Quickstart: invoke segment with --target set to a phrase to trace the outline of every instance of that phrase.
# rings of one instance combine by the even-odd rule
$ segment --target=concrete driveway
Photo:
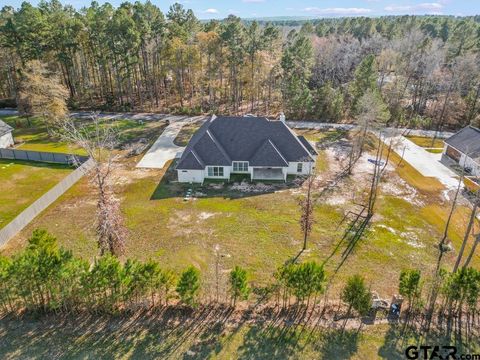
[[[449,189],[456,189],[458,186],[459,179],[455,172],[454,172],[440,162],[441,154],[434,154],[427,151],[423,148],[415,144],[411,141],[403,136],[396,136],[392,138],[395,152],[401,156],[404,149],[404,159],[425,177],[433,177],[437,179]]]
[[[163,168],[168,161],[180,157],[185,147],[180,147],[174,144],[174,140],[184,125],[193,122],[206,120],[205,116],[188,117],[172,116],[163,117],[163,120],[169,120],[170,123],[136,166],[139,168]]]

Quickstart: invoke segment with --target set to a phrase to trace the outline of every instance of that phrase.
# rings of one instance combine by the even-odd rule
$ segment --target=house
[[[13,132],[13,128],[1,120],[0,121],[0,148],[6,148],[12,146],[14,143],[12,132]]]
[[[213,116],[203,124],[192,137],[176,166],[179,182],[189,182],[202,183],[206,179],[230,179],[231,174],[241,174],[248,175],[251,180],[278,180],[285,181],[288,175],[307,175],[312,171],[318,154],[309,142],[302,136],[297,136],[286,124],[284,120],[270,120],[266,118],[249,116],[243,117],[219,117]]]
[[[460,166],[465,168],[467,173],[476,176],[480,176],[480,129],[471,126],[467,126],[449,138],[445,140],[444,149],[442,155],[442,161],[447,163],[453,161]]]

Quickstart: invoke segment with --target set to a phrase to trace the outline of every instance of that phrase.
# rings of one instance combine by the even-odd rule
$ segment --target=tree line
[[[40,2],[36,7],[25,1],[18,9],[5,5],[0,13],[0,98],[19,98],[22,93],[22,80],[31,76],[31,61],[40,61],[45,68],[45,77],[59,78],[65,89],[69,107],[105,110],[156,110],[192,114],[212,112],[230,114],[254,113],[275,116],[282,110],[292,119],[318,119],[324,121],[339,121],[357,118],[359,98],[370,89],[384,102],[390,112],[386,124],[428,128],[453,128],[478,123],[480,104],[480,26],[479,17],[426,16],[389,16],[377,18],[350,18],[313,20],[299,24],[246,21],[232,15],[223,20],[199,21],[191,11],[178,4],[173,4],[165,15],[151,2],[122,3],[117,9],[108,3],[101,5],[93,0],[90,6],[77,10],[56,0]]]
[[[167,269],[162,269],[158,263],[152,260],[144,262],[128,259],[123,262],[111,254],[105,254],[91,263],[75,256],[70,252],[58,247],[56,238],[44,230],[33,231],[26,248],[12,258],[0,257],[0,308],[2,313],[17,313],[23,310],[42,313],[51,312],[65,313],[83,311],[98,313],[116,313],[133,309],[144,309],[169,306],[195,307],[205,305],[212,300],[201,296],[203,284],[201,271],[191,265],[179,274]],[[228,274],[228,291],[230,306],[235,307],[240,300],[248,300],[253,292],[260,300],[285,310],[294,306],[314,310],[320,307],[328,286],[327,274],[322,265],[313,261],[297,262],[290,261],[281,266],[273,275],[271,284],[261,288],[252,286],[247,271],[236,265]],[[438,325],[446,327],[447,334],[466,332],[470,335],[477,326],[479,309],[480,283],[480,271],[465,267],[455,272],[440,271],[439,295],[436,313],[444,321]],[[405,300],[404,331],[426,319],[424,310],[428,300],[427,296],[432,285],[431,280],[422,278],[420,271],[413,269],[405,269],[399,275],[398,290]],[[353,275],[347,279],[340,294],[340,300],[346,307],[344,327],[351,317],[372,315],[373,302],[370,287],[361,275]]]

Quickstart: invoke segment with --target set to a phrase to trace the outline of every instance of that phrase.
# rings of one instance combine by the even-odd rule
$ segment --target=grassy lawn
[[[251,274],[251,279],[257,286],[269,283],[276,268],[298,253],[303,242],[298,223],[299,217],[298,201],[301,190],[278,187],[276,192],[256,193],[245,193],[225,187],[218,189],[215,183],[192,188],[199,195],[189,202],[183,199],[190,186],[173,182],[174,175],[163,170],[135,169],[138,156],[123,161],[116,187],[129,233],[126,256],[144,260],[155,259],[165,267],[179,271],[192,263],[203,271],[205,292],[212,286],[215,260],[214,247],[219,243],[222,255],[221,268],[224,273],[236,265],[245,266]],[[345,213],[355,208],[351,194],[357,186],[360,196],[366,185],[356,178],[346,179],[336,193],[318,202],[315,208],[315,223],[306,252],[301,257],[324,262],[331,281],[330,288],[337,294],[346,277],[358,273],[365,274],[371,288],[387,298],[398,291],[396,280],[401,270],[407,267],[416,267],[428,274],[433,269],[437,253],[435,247],[443,231],[448,205],[440,200],[439,195],[444,188],[437,180],[424,177],[405,162],[398,166],[399,158],[394,152],[391,156],[392,171],[382,184],[374,219],[359,242],[351,245],[342,239],[348,221],[341,222]],[[61,245],[90,260],[98,255],[94,230],[95,199],[86,179],[82,179],[30,224],[3,249],[3,254],[12,254],[22,247],[34,228],[45,228],[57,236]],[[456,249],[461,241],[465,220],[465,208],[458,207],[450,235]],[[329,172],[331,164],[325,152],[321,150],[317,167],[320,172]],[[389,193],[388,188],[399,184],[416,193],[411,197]],[[452,264],[456,255],[452,252],[445,256],[446,264]],[[480,264],[477,255],[473,264]],[[339,202],[334,199],[339,196],[344,198]]]
[[[428,137],[412,136],[406,136],[408,139],[417,145],[421,147],[428,148],[443,148],[444,144],[444,140],[442,139],[435,139],[435,140],[432,145],[433,138]]]
[[[143,260],[155,259],[164,267],[178,272],[190,264],[201,268],[203,295],[208,297],[215,285],[215,245],[220,244],[220,285],[222,294],[226,291],[227,272],[236,264],[246,267],[255,286],[270,284],[275,269],[297,254],[302,245],[298,206],[301,190],[278,184],[275,192],[245,193],[217,183],[193,186],[194,200],[184,201],[184,195],[191,185],[175,183],[173,171],[134,168],[142,155],[123,160],[117,174],[116,189],[129,233],[126,256]],[[7,320],[0,320],[0,341],[8,345],[0,347],[0,357],[8,359],[21,357],[48,358],[165,358],[268,359],[272,358],[287,359],[317,358],[322,359],[403,359],[404,348],[397,341],[399,330],[396,324],[365,326],[361,332],[350,330],[342,337],[337,330],[313,330],[303,326],[282,327],[282,321],[275,324],[245,322],[197,324],[193,318],[186,321],[157,314],[144,321],[113,319],[94,322],[98,328],[91,332],[91,322],[58,322],[54,325],[40,325],[27,321],[13,327]],[[325,263],[329,281],[329,298],[336,299],[348,276],[359,273],[365,277],[371,289],[387,300],[398,292],[398,275],[403,268],[419,268],[425,278],[433,272],[438,253],[436,246],[443,232],[450,205],[440,197],[444,187],[436,180],[424,177],[396,154],[392,152],[388,172],[382,181],[373,219],[360,240],[354,243],[343,237],[348,221],[341,222],[347,211],[353,211],[365,192],[365,183],[371,177],[362,164],[358,164],[353,176],[342,181],[335,191],[319,199],[315,208],[315,222],[306,253],[302,254],[301,260],[314,260]],[[98,255],[94,230],[95,198],[85,177],[76,184],[8,244],[1,252],[6,255],[12,255],[22,248],[33,229],[40,227],[47,229],[58,238],[62,246],[91,261]],[[469,210],[460,204],[454,214],[448,236],[456,250],[460,247]],[[335,165],[327,151],[321,150],[316,168],[320,173],[331,174]],[[341,135],[309,132],[309,139],[315,142]],[[444,266],[451,267],[457,252],[451,250],[444,255]],[[471,265],[480,267],[480,258],[476,254]],[[413,333],[407,342],[416,339]]]
[[[288,326],[270,321],[263,323],[249,323],[222,313],[202,311],[202,316],[195,314],[188,318],[172,314],[148,314],[143,319],[142,314],[129,317],[106,317],[96,316],[93,320],[87,316],[79,316],[68,318],[35,320],[31,318],[9,319],[0,319],[0,358],[5,359],[29,358],[34,359],[83,359],[90,358],[113,359],[303,359],[348,359],[369,360],[379,358],[397,360],[404,359],[406,346],[417,344],[417,333],[410,331],[403,339],[400,335],[402,326],[394,323],[366,326],[360,331],[356,328],[348,329],[342,334],[341,330],[327,330],[323,328],[312,328],[303,324]],[[478,339],[472,338],[468,349],[457,346],[459,352],[479,353]],[[430,343],[446,345],[448,341],[431,336]]]
[[[15,142],[20,144],[16,148],[24,150],[28,150],[63,153],[71,153],[81,155],[86,155],[84,150],[73,145],[62,141],[56,136],[49,133],[46,127],[40,118],[31,118],[29,123],[26,119],[19,116],[6,116],[0,118],[15,128],[13,133]],[[166,122],[162,121],[139,122],[135,120],[127,119],[122,119],[111,122],[104,126],[114,126],[118,132],[118,136],[120,144],[119,146],[125,146],[142,138],[152,142],[158,137],[166,126]]]
[[[65,142],[59,141],[58,137],[49,134],[46,127],[40,118],[35,117],[28,120],[19,116],[6,116],[0,118],[14,128],[13,136],[16,143],[20,143],[16,147],[17,149],[38,151],[64,153],[71,153],[81,155],[85,155],[84,151]]]
[[[44,193],[51,188],[67,175],[72,169],[63,165],[21,161],[4,160],[0,159],[0,182],[2,186],[0,193],[0,228],[6,225],[12,220],[21,212]]]
[[[186,146],[193,135],[203,123],[204,122],[196,122],[188,124],[184,125],[177,136],[174,140],[174,144],[182,147]]]

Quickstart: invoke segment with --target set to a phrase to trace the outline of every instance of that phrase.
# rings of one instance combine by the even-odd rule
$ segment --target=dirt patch
[[[415,248],[424,248],[427,246],[426,245],[419,241],[418,235],[415,232],[411,231],[407,231],[409,232],[404,232],[400,234],[401,238],[404,239],[407,244]]]
[[[188,236],[194,234],[200,235],[210,233],[208,227],[203,227],[199,226],[207,220],[219,214],[215,213],[209,212],[204,212],[196,213],[189,210],[179,210],[172,212],[169,218],[167,226],[169,230],[171,230],[174,236]]]
[[[214,216],[218,214],[206,212],[201,212],[198,216],[199,220],[205,220]]]
[[[411,186],[404,180],[395,173],[393,172],[389,173],[388,180],[384,181],[381,185],[381,190],[384,195],[388,195],[397,197],[405,200],[417,206],[422,207],[426,204],[423,200],[423,197],[415,188]]]

